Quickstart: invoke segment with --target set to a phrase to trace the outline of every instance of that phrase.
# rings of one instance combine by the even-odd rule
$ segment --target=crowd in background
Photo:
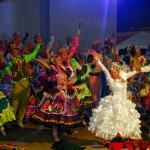
[[[85,55],[80,48],[80,37],[81,23],[75,36],[68,36],[65,43],[55,42],[55,35],[52,31],[49,43],[43,43],[41,34],[36,34],[33,39],[33,41],[28,42],[28,36],[31,34],[27,32],[23,38],[18,32],[14,33],[11,41],[4,39],[0,39],[0,75],[1,81],[0,86],[0,90],[4,95],[0,97],[1,99],[5,94],[9,104],[13,106],[13,111],[15,111],[15,116],[19,126],[24,128],[24,123],[31,121],[35,123],[43,123],[52,126],[54,140],[58,142],[59,138],[57,132],[58,126],[63,126],[62,130],[65,130],[70,136],[75,137],[77,132],[74,129],[74,125],[80,125],[78,124],[88,125],[89,120],[92,108],[97,107],[101,98],[111,93],[106,81],[106,77],[100,67],[93,58],[99,58],[108,70],[113,61],[120,63],[123,70],[127,72],[149,65],[150,61],[149,51],[148,49],[145,55],[141,55],[141,51],[137,45],[127,45],[125,55],[119,55],[119,50],[114,47],[115,40],[114,36],[105,38],[103,42],[93,39],[93,43]],[[141,113],[141,118],[150,121],[149,115],[150,113],[150,72],[134,76],[128,80],[128,98],[137,105],[136,109]],[[15,87],[19,82],[20,89],[26,85],[26,78],[29,82],[29,85],[27,85],[28,91],[19,97],[18,103],[16,105],[16,92],[14,95]],[[17,62],[12,62],[13,58],[16,54],[17,53],[22,60],[21,62],[14,60]],[[25,103],[21,103],[21,99],[25,96],[27,99]],[[0,126],[2,126],[8,121],[4,121]],[[35,51],[37,51],[34,57],[32,56]],[[13,116],[10,120],[11,121],[15,120]],[[26,64],[23,66],[24,59]],[[20,112],[22,115],[19,119]],[[24,76],[24,72],[28,74]],[[21,95],[24,92],[20,91]]]

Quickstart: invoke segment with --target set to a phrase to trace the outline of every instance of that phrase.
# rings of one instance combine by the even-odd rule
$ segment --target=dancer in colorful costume
[[[14,114],[13,112],[13,108],[11,107],[9,102],[4,94],[0,91],[0,132],[3,136],[7,136],[7,134],[5,132],[4,125],[8,122],[14,121],[16,119]]]
[[[73,86],[70,82],[70,81],[74,76],[75,75],[71,68],[63,67],[62,62],[62,61],[59,55],[54,58],[54,62],[55,66],[46,64],[46,63],[40,60],[36,60],[39,62],[48,70],[49,70],[49,74],[45,80],[46,84],[47,90],[44,94],[44,96],[39,106],[40,106],[39,111],[33,115],[34,119],[45,124],[50,125],[52,126],[53,134],[54,141],[58,141],[60,140],[57,132],[58,128],[58,126],[68,129],[68,134],[72,135],[74,138],[74,131],[72,131],[70,127],[74,125],[82,123],[81,122],[81,118],[79,114],[78,113],[80,106],[79,100],[76,96],[74,91]]]
[[[28,79],[28,74],[26,70],[27,63],[31,61],[35,58],[38,53],[40,48],[40,44],[37,44],[33,52],[32,53],[20,56],[19,53],[19,47],[15,44],[14,44],[11,46],[12,52],[13,57],[11,61],[9,61],[4,69],[3,77],[5,73],[10,73],[8,72],[12,71],[13,81],[13,86],[12,101],[12,105],[14,109],[14,113],[16,117],[18,125],[21,127],[24,127],[23,122],[24,117],[26,110],[26,108],[28,104],[30,93],[30,83]]]
[[[5,95],[8,99],[9,100],[11,99],[12,91],[12,83],[11,78],[12,80],[12,74],[10,73],[6,75],[5,76],[1,81],[0,85],[0,89]],[[7,56],[6,56],[9,45],[7,40],[0,39],[0,73],[1,71],[0,75],[2,73],[4,68],[6,66],[8,59],[7,61]]]

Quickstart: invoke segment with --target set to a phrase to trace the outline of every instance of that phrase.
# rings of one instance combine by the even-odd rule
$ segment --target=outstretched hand
[[[117,48],[112,48],[111,51],[113,55],[117,55],[118,57],[119,53],[119,49]]]
[[[115,55],[119,56],[117,55],[119,55],[119,49],[117,47],[115,50]]]
[[[80,22],[79,25],[77,32],[78,37],[80,35],[80,31],[82,26],[82,22]]]

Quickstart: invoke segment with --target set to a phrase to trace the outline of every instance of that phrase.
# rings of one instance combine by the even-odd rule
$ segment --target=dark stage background
[[[43,36],[43,41],[47,43],[49,38],[50,32],[55,31],[55,43],[57,46],[57,41],[60,40],[64,43],[67,36],[76,34],[79,22],[83,22],[83,27],[81,32],[80,45],[81,48],[85,53],[89,48],[90,50],[93,40],[100,39],[103,43],[103,38],[106,36],[111,36],[112,31],[116,31],[117,4],[117,0],[5,0],[0,3],[0,37],[4,38],[5,37],[10,39],[13,33],[17,30],[22,36],[28,30],[30,34],[29,41],[33,39],[34,34],[39,33]]]
[[[111,36],[112,32],[116,32],[141,31],[150,31],[150,21],[149,17],[150,13],[150,0],[4,0],[0,4],[0,38],[4,38],[11,39],[12,34],[17,30],[23,36],[27,30],[29,33],[29,37],[28,41],[31,41],[36,33],[41,33],[43,40],[46,44],[48,41],[50,36],[50,32],[55,31],[55,43],[57,46],[59,40],[65,43],[65,40],[68,35],[74,35],[76,34],[79,22],[83,22],[83,27],[81,32],[80,45],[81,48],[85,53],[89,48],[90,50],[93,40],[99,39],[103,43],[103,38],[107,36]]]

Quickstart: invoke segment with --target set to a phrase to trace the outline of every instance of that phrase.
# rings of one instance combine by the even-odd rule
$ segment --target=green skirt
[[[14,120],[15,120],[15,115],[14,115],[12,107],[11,107],[9,102],[4,94],[0,91],[0,126],[3,126],[5,123],[10,122]]]

